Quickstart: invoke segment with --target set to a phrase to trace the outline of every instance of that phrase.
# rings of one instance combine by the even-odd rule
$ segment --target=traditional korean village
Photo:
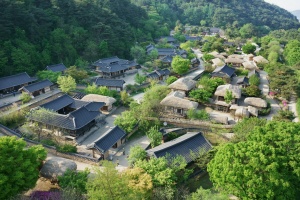
[[[1,3],[7,15],[0,25],[1,30],[8,21],[13,19],[11,13],[19,10],[24,16],[32,30],[39,30],[35,36],[18,21],[11,22],[15,28],[7,26],[7,33],[0,37],[0,100],[0,199],[7,200],[124,200],[189,200],[300,199],[300,126],[298,116],[300,109],[299,75],[300,65],[300,22],[296,17],[284,9],[261,0],[256,0],[267,12],[273,11],[281,17],[282,24],[269,24],[265,21],[254,22],[252,18],[231,22],[231,9],[225,5],[198,0],[203,13],[213,12],[213,19],[208,17],[197,18],[199,24],[193,26],[193,18],[171,19],[172,8],[176,17],[182,16],[174,7],[176,3],[167,4],[163,1],[135,2],[124,0],[107,3],[100,1],[64,1],[30,2],[15,0]],[[35,13],[36,23],[29,18],[29,11]],[[84,17],[83,9],[92,11]],[[49,28],[49,35],[43,39],[45,32]],[[102,17],[93,15],[99,11]],[[48,15],[60,17],[48,19]],[[21,19],[21,15],[17,14],[15,19]],[[37,12],[49,12],[42,15]]]

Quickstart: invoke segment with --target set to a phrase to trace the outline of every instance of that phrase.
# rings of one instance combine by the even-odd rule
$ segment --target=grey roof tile
[[[32,78],[25,72],[22,73],[17,74],[10,76],[8,76],[0,78],[0,90],[6,89],[12,87],[18,86],[24,84],[38,80],[36,78]]]
[[[43,104],[39,106],[49,110],[57,111],[67,106],[71,105],[74,101],[74,99],[68,95],[64,94],[66,95],[63,95],[59,97],[58,98],[44,104]]]
[[[110,79],[98,78],[95,80],[95,84],[98,86],[114,87],[121,87],[122,89],[124,82],[125,84],[125,81],[121,79]]]
[[[110,148],[119,140],[125,137],[126,136],[126,132],[119,127],[117,126],[116,125],[113,129],[108,132],[103,136],[101,138],[94,142],[94,148],[98,149],[101,153],[107,152],[106,151]]]
[[[203,136],[201,132],[188,132],[182,136],[177,138],[173,140],[162,144],[154,148],[147,150],[148,155],[153,156],[158,158],[163,156],[170,155],[170,158],[173,158],[179,155],[183,156],[188,163],[192,161],[193,161],[193,159],[191,153],[192,152],[196,154],[199,153],[200,149],[202,149],[206,152],[210,150],[212,146],[207,139]]]
[[[223,65],[225,66],[218,67],[212,72],[212,76],[215,77],[225,77],[229,78],[233,76],[235,72],[235,69],[231,67],[227,66],[229,65]]]
[[[47,66],[46,69],[54,72],[62,72],[66,70],[67,69],[65,65],[62,63],[58,64],[56,64]]]
[[[25,90],[31,93],[32,92],[34,92],[42,89],[46,87],[49,87],[53,85],[53,83],[47,79],[39,82],[38,82],[25,86],[21,87]]]

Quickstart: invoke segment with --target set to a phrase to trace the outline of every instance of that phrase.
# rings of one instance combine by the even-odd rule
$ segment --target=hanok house
[[[19,89],[19,91],[23,91],[29,94],[30,96],[35,97],[41,94],[43,94],[50,91],[53,84],[52,82],[47,79],[45,80],[28,85],[23,87]]]
[[[148,74],[146,77],[151,80],[165,80],[169,77],[170,73],[170,70],[166,69],[158,69],[160,70],[156,70]]]
[[[220,67],[225,65],[225,63],[219,58],[215,58],[211,60],[213,68],[214,67],[215,68]]]
[[[169,55],[171,56],[175,56],[176,54],[176,49],[170,48],[157,48],[158,54],[158,59],[160,59],[164,58],[164,57]]]
[[[176,42],[176,39],[172,36],[164,36],[159,39],[156,39],[157,42],[166,41],[166,43],[172,44]]]
[[[230,83],[232,79],[235,75],[235,69],[231,67],[227,66],[229,65],[223,65],[225,66],[218,67],[211,73],[211,77],[214,78],[221,78],[228,83]]]
[[[229,108],[231,104],[236,104],[240,103],[238,101],[241,97],[241,89],[239,86],[228,84],[224,85],[222,85],[218,86],[214,94],[215,98],[215,103],[214,101],[215,107],[215,109],[220,111],[227,112],[228,112]],[[225,100],[226,93],[227,91],[231,92],[233,97],[233,99],[230,103],[226,103]]]
[[[50,111],[44,114],[44,116],[35,116],[34,114],[30,114],[29,117],[30,120],[46,125],[46,128],[52,130],[55,135],[62,136],[68,135],[72,136],[77,137],[84,134],[85,132],[90,130],[97,122],[101,118],[101,114],[100,110],[105,104],[102,102],[88,102],[74,99],[67,95],[63,95],[54,100],[39,106]]]
[[[216,58],[222,59],[222,60],[226,58],[221,54],[215,51],[208,53]]]
[[[166,158],[171,160],[178,156],[180,156],[184,157],[187,163],[191,163],[195,158],[196,157],[192,155],[199,155],[199,153],[203,153],[207,152],[212,149],[212,146],[210,142],[205,138],[201,132],[187,132],[187,133],[175,139],[168,142],[162,144],[154,148],[150,149],[146,151],[148,156],[157,158],[166,156]]]
[[[130,61],[118,58],[119,57],[115,56],[113,57],[101,59],[93,63],[93,65],[96,69],[94,70],[99,73],[100,73],[101,76],[107,78],[111,78],[120,76],[124,76],[124,74],[126,71],[138,68],[138,64],[134,61]]]
[[[241,87],[241,88],[245,88],[249,86],[250,85],[249,80],[249,78],[244,76],[242,77],[237,77],[236,84],[237,85]]]
[[[229,58],[225,59],[225,63],[228,65],[232,65],[234,67],[238,67],[242,66],[242,64],[244,61],[243,56],[235,54],[229,56],[227,57]]]
[[[95,80],[95,84],[98,86],[104,86],[108,88],[110,90],[122,91],[124,87],[125,81],[121,79],[108,79],[102,78],[98,78]]]
[[[260,75],[258,71],[256,70],[252,70],[248,72],[248,78],[249,78],[254,75],[258,77],[260,77]]]
[[[183,77],[181,78],[180,78],[174,82],[169,85],[168,87],[173,91],[181,91],[185,93],[186,94],[188,94],[188,92],[196,87],[196,84],[197,82],[188,77]]]
[[[253,56],[253,61],[257,64],[267,64],[270,62],[262,56],[255,56],[254,58]]]
[[[266,108],[267,108],[267,104],[266,100],[260,98],[254,97],[247,97],[246,99],[245,97],[244,103],[250,106],[257,108],[258,110],[262,110]]]
[[[193,41],[191,42],[197,41],[199,42],[203,39],[199,36],[193,36],[185,35],[185,40],[188,41]]]
[[[164,109],[162,115],[167,116],[169,116],[186,117],[187,111],[191,109],[197,109],[199,103],[185,99],[185,92],[173,91],[164,98],[160,103],[160,105],[164,106]]]
[[[63,63],[59,63],[61,64],[50,65],[46,67],[46,71],[47,70],[54,72],[61,72],[63,74],[67,68],[66,67]]]
[[[38,79],[30,77],[26,72],[22,72],[24,73],[21,73],[10,76],[0,78],[0,94],[4,95],[9,93],[18,91],[20,88],[36,81]]]
[[[111,111],[113,107],[113,103],[117,102],[116,101],[116,99],[111,97],[101,95],[93,94],[87,94],[89,95],[85,95],[81,100],[83,101],[92,102],[104,102],[105,104],[100,110],[103,112],[107,112]]]
[[[256,62],[250,61],[245,61],[247,62],[243,62],[242,64],[245,69],[249,70],[253,70],[257,68],[256,64],[254,63]]]
[[[88,145],[88,149],[92,149],[93,151],[93,157],[95,157],[95,150],[97,154],[99,154],[101,159],[105,159],[109,158],[109,149],[112,148],[118,148],[124,143],[125,143],[126,132],[119,127],[120,126],[115,126],[114,128],[110,130],[101,137],[91,145]]]
[[[173,62],[173,57],[176,55],[174,54],[170,55],[167,55],[159,59],[163,64],[163,65],[167,67],[171,66],[172,60]]]

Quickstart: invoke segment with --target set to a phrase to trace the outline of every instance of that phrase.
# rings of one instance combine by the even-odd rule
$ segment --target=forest
[[[272,30],[298,28],[300,23],[292,14],[276,6],[268,4],[261,0],[246,1],[230,0],[223,1],[217,0],[205,1],[201,0],[187,1],[178,0],[174,1],[168,0],[155,1],[151,0],[139,0],[130,2],[130,0],[40,0],[1,0],[0,5],[2,10],[0,14],[0,61],[0,77],[26,71],[29,75],[34,75],[36,71],[43,70],[47,65],[63,63],[68,67],[72,65],[84,67],[101,58],[117,55],[121,58],[131,59],[130,48],[138,43],[146,44],[161,36],[169,34],[169,30],[175,27],[177,21],[182,24],[199,25],[206,27],[221,27],[227,32],[229,36],[236,37],[240,35],[238,29],[249,23],[256,27],[254,31],[258,37]]]

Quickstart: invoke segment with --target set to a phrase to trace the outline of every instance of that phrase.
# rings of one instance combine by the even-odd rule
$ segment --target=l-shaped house
[[[71,97],[67,95],[63,95],[47,103],[43,104],[31,111],[29,115],[29,120],[37,122],[40,124],[44,124],[46,128],[53,131],[53,133],[59,136],[72,136],[77,137],[84,134],[85,132],[90,130],[97,122],[101,115],[100,109],[106,104],[102,102],[91,102],[78,100]],[[34,111],[41,108],[48,110],[40,114],[33,114],[39,111]]]
[[[23,86],[23,87],[19,89],[19,91],[23,91],[29,94],[30,96],[35,97],[41,94],[47,93],[47,92],[51,91],[52,88],[50,87],[54,84],[52,82],[47,79],[45,80],[30,84],[31,85]]]
[[[235,69],[231,67],[227,66],[229,65],[223,65],[225,66],[218,67],[211,73],[211,77],[214,78],[221,78],[228,83],[230,83],[232,79],[235,75]]]
[[[36,81],[38,79],[29,76],[26,72],[24,72],[22,73],[17,74],[10,76],[8,76],[0,78],[0,94],[4,95],[9,93],[18,91],[21,87],[26,86]]]
[[[179,91],[183,92],[187,95],[189,92],[190,91],[196,87],[197,82],[188,77],[183,77],[181,78],[180,78],[174,82],[169,85],[168,88],[169,88],[173,91]]]
[[[221,111],[228,112],[231,105],[233,104],[237,104],[239,103],[238,101],[241,97],[241,89],[240,87],[236,85],[226,84],[227,85],[222,85],[218,86],[214,94],[215,98],[216,98],[215,103],[215,109]],[[226,93],[227,91],[231,92],[233,97],[232,101],[230,103],[226,103],[225,100]]]
[[[126,71],[138,68],[138,64],[134,61],[124,60],[126,59],[121,59],[116,56],[115,56],[113,57],[112,57],[100,59],[93,63],[96,72],[100,73],[101,76],[105,78],[112,78],[116,77],[123,76]]]
[[[46,66],[46,70],[48,70],[54,72],[61,72],[63,75],[66,69],[67,69],[66,66],[62,63],[58,63],[60,64],[57,64]]]
[[[111,79],[101,78],[97,78],[94,83],[98,86],[104,86],[108,88],[110,90],[122,91],[124,87],[125,81],[121,79]]]

